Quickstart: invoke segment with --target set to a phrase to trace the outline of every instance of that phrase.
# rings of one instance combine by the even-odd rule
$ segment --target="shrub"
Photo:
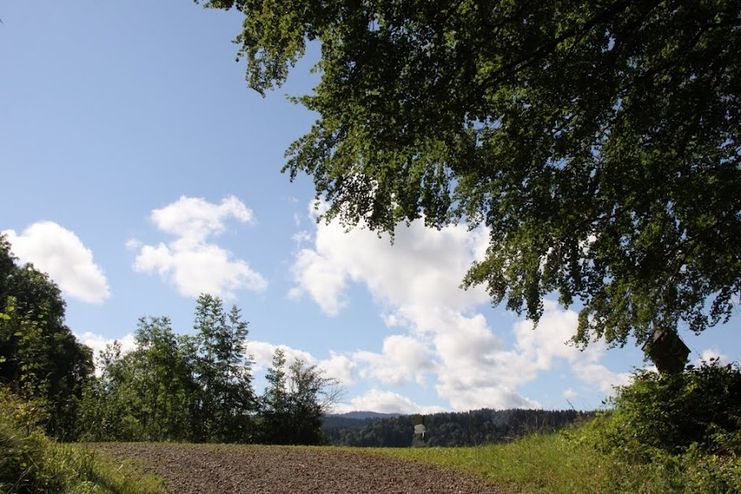
[[[670,454],[683,454],[692,447],[701,453],[724,455],[741,453],[741,371],[737,364],[721,365],[717,359],[696,367],[689,366],[685,372],[673,375],[660,375],[654,372],[642,370],[635,372],[633,384],[619,388],[617,394],[611,401],[614,407],[605,431],[607,435],[604,447],[640,456],[653,453],[657,450]]]
[[[34,459],[39,457],[43,449],[44,441],[44,436],[37,427],[37,414],[39,407],[38,403],[21,401],[7,391],[4,387],[0,386],[0,452],[0,492],[27,492],[35,482],[36,472]]]
[[[44,417],[38,412],[44,409],[39,403],[22,401],[0,385],[0,493],[73,493],[86,494],[115,492],[119,494],[152,493],[163,492],[161,481],[151,477],[142,477],[125,465],[115,465],[94,453],[75,446],[60,444],[46,437],[37,422]]]
[[[683,373],[675,375],[663,375],[643,370],[635,371],[632,384],[618,388],[615,397],[610,400],[613,408],[598,415],[594,420],[567,434],[579,444],[590,444],[611,458],[612,466],[608,471],[609,484],[614,492],[699,492],[730,493],[741,492],[741,371],[737,364],[722,365],[716,359],[697,367],[688,367]]]

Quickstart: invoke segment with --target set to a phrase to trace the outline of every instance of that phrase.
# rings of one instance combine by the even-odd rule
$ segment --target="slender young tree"
[[[285,352],[280,348],[276,348],[272,358],[272,365],[268,370],[266,374],[267,387],[260,401],[260,438],[262,442],[270,444],[290,444],[290,409],[287,385],[286,362]]]
[[[147,439],[159,441],[166,440],[182,440],[189,437],[189,422],[191,393],[193,389],[190,368],[182,358],[177,339],[172,329],[170,320],[166,317],[140,318],[136,336],[137,349],[125,357],[124,361],[133,379],[132,386],[139,391],[142,427]]]
[[[290,423],[291,442],[298,444],[321,444],[324,440],[321,428],[322,424],[322,418],[338,398],[339,390],[337,381],[327,377],[314,365],[309,365],[301,359],[297,359],[289,365],[288,380],[288,395]]]
[[[248,442],[252,433],[251,418],[256,408],[256,398],[252,387],[251,362],[245,353],[248,324],[242,320],[239,309],[235,306],[226,314],[221,299],[204,293],[197,300],[194,325],[197,356],[195,360],[196,380],[200,389],[200,396],[195,415],[197,434],[202,440],[222,442]]]

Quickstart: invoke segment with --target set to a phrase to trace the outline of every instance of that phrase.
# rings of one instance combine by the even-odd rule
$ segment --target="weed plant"
[[[116,464],[93,452],[74,445],[61,444],[45,436],[38,425],[39,418],[43,417],[44,403],[20,400],[12,395],[0,386],[0,494],[51,493],[86,494],[110,493],[121,494],[151,494],[165,492],[161,482],[154,477],[142,475],[127,464]]]

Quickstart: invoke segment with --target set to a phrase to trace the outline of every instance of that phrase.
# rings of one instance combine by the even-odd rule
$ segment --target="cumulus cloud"
[[[14,253],[20,261],[33,263],[36,268],[47,273],[59,286],[65,295],[83,302],[92,303],[101,303],[110,297],[110,289],[102,270],[94,261],[92,251],[85,246],[75,233],[51,221],[36,222],[19,234],[12,230],[3,231],[11,245]]]
[[[356,367],[356,363],[345,355],[342,355],[331,352],[330,358],[319,361],[318,365],[320,369],[322,369],[326,377],[337,380],[338,383],[344,385],[351,385],[355,383],[354,372]]]
[[[295,295],[307,294],[329,315],[335,315],[344,305],[343,293],[348,282],[363,282],[380,302],[401,306],[413,305],[422,300],[425,304],[462,308],[485,302],[489,299],[482,289],[476,288],[466,291],[458,287],[475,254],[488,244],[487,232],[482,229],[470,231],[463,225],[451,226],[438,230],[426,228],[422,221],[415,221],[408,227],[397,227],[393,246],[387,238],[379,238],[376,233],[360,228],[347,232],[338,222],[318,223],[313,247],[299,250],[294,265]]]
[[[573,399],[578,396],[578,394],[575,390],[571,388],[567,388],[562,394],[562,395],[565,399],[569,400]]]
[[[346,274],[341,267],[334,264],[327,258],[310,249],[302,249],[297,255],[294,266],[294,275],[299,284],[288,292],[289,298],[296,300],[300,298],[304,293],[308,293],[311,297],[321,308],[324,313],[331,316],[336,316],[346,304],[346,300],[343,294],[346,284]]]
[[[360,375],[364,378],[374,378],[386,384],[401,385],[413,380],[420,384],[424,383],[426,375],[434,370],[433,353],[429,347],[416,338],[402,335],[393,335],[384,339],[382,353],[377,353],[365,351],[358,351],[353,354],[353,361],[361,368]]]
[[[613,373],[600,363],[605,347],[597,342],[583,352],[566,343],[576,330],[577,314],[546,301],[544,314],[536,330],[530,322],[523,321],[506,328],[491,328],[480,308],[489,302],[489,297],[481,287],[464,290],[460,288],[461,281],[473,261],[482,258],[489,242],[487,229],[479,228],[471,231],[464,225],[452,225],[438,230],[426,228],[420,220],[396,228],[393,244],[368,230],[357,228],[348,232],[337,222],[317,224],[312,243],[297,252],[293,267],[294,285],[289,295],[294,298],[307,296],[316,302],[322,311],[331,316],[338,314],[350,303],[345,294],[351,282],[364,285],[378,304],[381,316],[388,327],[407,332],[386,337],[381,353],[357,351],[349,355],[359,376],[386,385],[399,385],[414,381],[423,385],[431,376],[438,394],[457,410],[480,408],[540,407],[539,402],[520,395],[517,388],[534,380],[541,373],[552,369],[555,361],[567,361],[576,377],[605,393],[614,385],[627,382],[627,375]],[[506,349],[499,335],[506,331],[511,332],[515,343]]]
[[[237,289],[246,289],[257,292],[263,291],[267,286],[267,282],[261,274],[252,269],[246,261],[234,257],[232,253],[214,243],[212,237],[217,236],[225,230],[227,220],[232,219],[245,224],[254,224],[254,214],[237,198],[231,195],[225,198],[218,204],[210,203],[203,198],[183,197],[160,209],[154,209],[149,217],[160,231],[173,235],[175,239],[167,243],[160,242],[156,245],[143,245],[136,239],[128,240],[127,246],[139,250],[133,266],[137,272],[156,273],[173,284],[181,295],[195,297],[204,292],[231,298]]]
[[[412,400],[397,393],[376,389],[372,389],[362,395],[352,398],[348,403],[340,403],[335,406],[333,410],[334,413],[344,413],[352,411],[373,411],[383,413],[411,414],[416,413],[428,414],[446,411],[444,408],[436,406],[423,406],[413,402]]]
[[[250,341],[247,345],[247,354],[250,355],[254,362],[256,370],[261,370],[269,368],[272,364],[273,355],[279,347],[284,353],[288,367],[296,360],[301,360],[311,365],[316,364],[316,359],[310,353],[284,345],[275,345],[271,343],[263,341]]]

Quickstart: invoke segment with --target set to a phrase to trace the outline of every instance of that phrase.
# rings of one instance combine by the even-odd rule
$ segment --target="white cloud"
[[[93,362],[96,364],[95,373],[99,378],[102,373],[102,369],[98,368],[98,358],[101,351],[105,350],[108,345],[112,344],[117,340],[121,346],[122,355],[134,350],[136,346],[135,337],[131,332],[120,338],[115,339],[103,337],[102,335],[87,331],[82,333],[73,333],[79,342],[90,347],[93,351]]]
[[[52,221],[35,222],[19,235],[13,230],[4,231],[15,255],[23,262],[31,262],[38,269],[49,274],[67,296],[88,303],[101,303],[110,297],[110,291],[106,278],[101,269],[94,261],[92,252],[82,242],[75,233]]]
[[[575,334],[578,316],[576,312],[559,308],[555,302],[547,300],[544,303],[544,313],[537,327],[533,327],[533,323],[529,321],[520,321],[514,325],[515,342],[513,350],[500,352],[496,357],[502,379],[508,385],[514,387],[534,380],[539,373],[550,370],[557,359],[568,362],[575,376],[584,382],[593,385],[603,393],[611,394],[613,386],[625,384],[629,381],[629,375],[625,373],[614,373],[600,363],[607,346],[601,341],[592,342],[586,349],[582,350],[569,343],[569,339]]]
[[[344,385],[351,385],[355,383],[354,372],[356,365],[351,359],[346,356],[336,354],[332,352],[329,359],[321,360],[318,364],[319,368],[323,370],[325,376],[332,379],[336,379],[339,384]]]
[[[386,384],[400,385],[413,380],[420,384],[424,383],[426,375],[434,370],[433,353],[429,347],[416,338],[402,335],[393,335],[384,339],[382,354],[365,351],[359,351],[352,354],[353,361],[361,368],[360,375],[364,378],[374,378]]]
[[[321,256],[311,249],[303,249],[298,253],[294,266],[294,276],[300,284],[289,291],[289,299],[299,299],[303,293],[308,293],[327,315],[334,316],[346,305],[346,301],[342,293],[346,284],[346,276],[341,267],[335,265],[328,259]]]
[[[353,398],[347,403],[341,403],[336,405],[333,410],[333,413],[344,413],[352,411],[373,411],[383,413],[389,413],[410,414],[417,413],[428,414],[447,411],[444,408],[435,406],[423,406],[415,403],[408,398],[393,392],[376,389],[372,389],[364,394]]]
[[[381,353],[357,351],[349,355],[359,376],[386,385],[399,385],[413,380],[422,384],[430,377],[434,379],[436,392],[458,410],[487,407],[498,408],[522,407],[537,408],[541,404],[517,393],[518,387],[534,380],[541,373],[552,369],[556,361],[566,361],[577,378],[604,392],[609,392],[612,385],[627,382],[627,375],[614,373],[600,363],[606,346],[595,342],[583,352],[566,343],[576,330],[577,314],[573,311],[560,309],[555,303],[546,301],[544,314],[537,329],[525,321],[516,323],[512,328],[495,328],[499,331],[512,331],[514,346],[506,348],[479,308],[489,302],[489,297],[480,286],[466,291],[460,288],[461,281],[473,261],[482,257],[489,243],[488,232],[481,227],[470,232],[465,225],[453,225],[438,230],[426,228],[420,220],[396,228],[394,244],[365,229],[357,228],[348,232],[336,222],[317,224],[313,244],[297,252],[293,268],[295,285],[289,294],[293,297],[308,296],[329,316],[336,315],[348,305],[346,291],[351,282],[365,285],[377,303],[384,322],[390,328],[407,330],[408,334],[386,337]]]
[[[195,241],[203,241],[209,236],[220,233],[225,229],[224,219],[233,218],[243,223],[254,223],[253,212],[249,209],[236,196],[228,196],[222,200],[220,204],[214,204],[200,198],[181,196],[178,200],[160,209],[153,210],[150,217],[160,230],[180,238]]]
[[[569,400],[573,399],[578,396],[578,394],[575,390],[571,388],[567,388],[562,394],[565,399]]]
[[[477,288],[465,291],[458,287],[476,253],[488,244],[487,233],[482,229],[470,231],[464,226],[449,226],[439,231],[425,227],[421,221],[415,221],[408,227],[397,227],[393,246],[387,238],[379,238],[376,233],[359,227],[348,232],[337,222],[318,224],[313,248],[299,250],[294,266],[295,294],[309,294],[328,315],[334,315],[344,306],[343,291],[349,281],[364,282],[372,294],[381,302],[402,306],[412,305],[420,301],[433,305],[468,307],[489,300],[483,289]]]
[[[230,219],[249,224],[254,223],[254,214],[237,198],[231,195],[225,198],[218,204],[210,203],[203,198],[184,197],[160,209],[152,210],[151,219],[157,228],[176,237],[174,241],[152,245],[143,245],[135,239],[127,241],[127,247],[140,248],[133,267],[137,272],[156,273],[173,284],[181,295],[195,297],[204,292],[229,298],[233,297],[235,291],[243,288],[257,292],[264,291],[268,284],[263,276],[251,268],[246,261],[234,258],[233,254],[212,242],[211,237],[219,235],[226,229],[225,221]]]
[[[615,391],[615,387],[629,384],[631,380],[630,373],[615,373],[603,365],[595,363],[575,363],[573,367],[574,372],[584,383],[596,385],[600,391],[609,396]]]
[[[285,345],[275,345],[271,343],[262,341],[249,341],[247,344],[247,349],[246,353],[251,356],[254,361],[255,369],[259,371],[271,367],[273,355],[278,348],[282,349],[285,355],[287,367],[289,366],[296,360],[302,360],[306,363],[312,365],[317,363],[316,359],[309,353],[302,350],[292,348]]]
[[[731,363],[730,358],[726,355],[720,352],[718,348],[709,348],[702,351],[700,358],[696,360],[696,365],[700,365],[704,362],[706,363],[713,359],[718,359],[721,364],[725,365]]]
[[[134,335],[130,333],[120,338],[107,338],[95,333],[87,331],[80,334],[74,333],[75,337],[82,343],[93,349],[93,355],[97,357],[100,351],[105,350],[106,346],[117,341],[121,344],[122,353],[127,353],[135,349],[136,344]]]

